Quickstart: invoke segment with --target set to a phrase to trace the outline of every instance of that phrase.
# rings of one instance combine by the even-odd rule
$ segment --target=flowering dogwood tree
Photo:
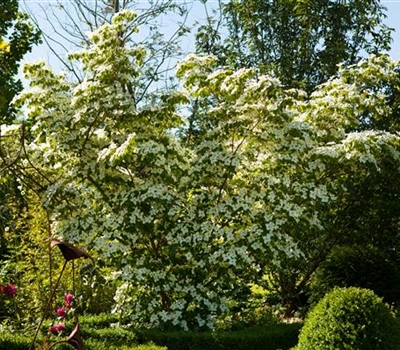
[[[231,302],[237,298],[240,291],[266,271],[281,271],[304,262],[312,252],[320,248],[330,210],[338,204],[346,191],[347,172],[350,168],[361,176],[369,167],[378,169],[381,157],[389,157],[398,163],[399,136],[393,133],[371,132],[347,133],[348,127],[356,124],[360,113],[384,116],[391,112],[384,95],[373,90],[374,81],[395,79],[392,73],[394,65],[387,57],[375,57],[347,70],[321,87],[308,99],[303,91],[283,88],[279,81],[268,76],[258,76],[252,69],[230,70],[215,70],[216,58],[208,56],[189,56],[179,65],[177,74],[183,84],[180,91],[153,95],[151,105],[137,104],[129,86],[134,85],[141,73],[137,67],[147,54],[141,46],[129,46],[124,41],[124,34],[136,15],[125,10],[114,17],[113,22],[90,34],[91,46],[86,50],[71,55],[70,59],[79,61],[86,76],[80,83],[69,82],[63,74],[56,74],[42,62],[25,65],[24,71],[32,84],[14,102],[26,105],[28,135],[24,144],[27,157],[20,160],[23,172],[20,176],[41,194],[44,204],[52,214],[54,233],[72,242],[78,242],[92,250],[113,267],[122,282],[116,296],[118,309],[142,324],[153,327],[175,327],[185,329],[214,328],[216,317],[229,313]],[[177,135],[177,129],[185,123],[185,103],[194,98],[203,101],[204,117],[208,130],[195,145],[184,146]]]

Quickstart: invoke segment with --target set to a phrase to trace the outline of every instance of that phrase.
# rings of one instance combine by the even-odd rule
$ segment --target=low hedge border
[[[141,343],[152,342],[161,346],[165,346],[170,350],[206,350],[208,349],[219,350],[287,350],[297,345],[299,333],[302,325],[298,323],[288,324],[280,323],[254,327],[239,331],[207,332],[164,332],[152,330],[143,330],[137,334],[137,340]]]
[[[32,340],[26,337],[16,334],[10,334],[0,333],[0,350],[25,350],[29,349],[30,344]]]
[[[86,350],[210,350],[289,350],[297,344],[300,331],[302,324],[297,323],[291,324],[280,323],[257,326],[236,331],[192,332],[175,331],[165,332],[154,330],[129,330],[112,325],[117,323],[115,318],[104,315],[93,317],[82,317],[80,321],[82,334]],[[0,333],[0,350],[28,350],[32,338],[17,334]],[[65,344],[56,347],[57,350],[72,350],[70,346]]]
[[[107,339],[100,340],[94,339],[84,339],[85,350],[167,350],[167,347],[158,346],[152,343],[139,345],[135,343],[133,344],[125,343],[127,344],[116,344]],[[14,334],[0,334],[0,350],[28,350],[31,344],[32,339],[27,337],[21,336]],[[64,343],[59,345],[54,348],[56,350],[73,350],[73,347],[69,345]]]

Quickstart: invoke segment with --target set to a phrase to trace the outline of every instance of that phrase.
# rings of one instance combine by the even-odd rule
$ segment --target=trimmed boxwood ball
[[[338,288],[327,294],[307,316],[299,337],[299,343],[293,350],[400,350],[400,325],[394,315],[383,301],[370,290],[353,287],[348,288]]]

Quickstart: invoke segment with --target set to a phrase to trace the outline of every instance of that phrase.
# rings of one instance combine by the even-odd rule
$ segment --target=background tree
[[[21,189],[17,176],[9,171],[9,165],[17,160],[18,156],[12,159],[7,157],[10,153],[2,148],[5,128],[4,124],[13,124],[17,115],[17,109],[9,103],[23,88],[21,81],[17,79],[18,69],[22,59],[40,39],[40,34],[28,20],[27,15],[19,12],[18,0],[0,0],[0,7],[0,130],[0,261],[2,266],[0,274],[2,282],[8,282],[17,283],[17,273],[8,271],[9,265],[7,261],[12,253],[17,238],[14,234],[19,221],[23,216],[28,203]],[[20,148],[20,133],[17,129],[14,135],[9,135],[14,142],[11,148]],[[1,302],[1,309],[0,318],[10,315],[8,305]],[[17,310],[12,308],[11,314]]]
[[[219,8],[212,7],[208,10],[207,0],[203,0],[207,15],[207,22],[201,26],[196,34],[196,53],[215,54],[218,59],[220,66],[235,69],[252,67],[262,74],[270,74],[278,79],[288,88],[302,88],[309,94],[320,84],[325,82],[338,72],[338,63],[346,66],[356,63],[361,57],[371,53],[378,53],[389,49],[392,30],[383,24],[385,8],[376,0],[360,0],[340,1],[324,0],[320,1],[308,0],[278,0],[274,1],[232,0],[225,2],[218,1]],[[182,130],[183,139],[187,142],[196,142],[197,136],[213,125],[205,125],[203,116],[207,111],[208,102],[204,107],[196,99],[192,104],[187,123],[187,128]]]
[[[32,46],[38,43],[40,39],[40,34],[28,20],[28,16],[18,11],[18,0],[1,0],[0,3],[0,92],[0,113],[1,123],[11,123],[15,117],[15,107],[11,106],[10,102],[17,93],[22,90],[22,83],[16,77],[18,70],[19,64],[25,54],[31,50]]]
[[[235,68],[254,67],[261,73],[269,73],[276,77],[287,87],[300,87],[310,93],[319,84],[336,74],[339,64],[349,65],[357,62],[365,54],[378,53],[389,50],[392,30],[383,23],[385,8],[376,0],[355,0],[343,1],[321,0],[280,0],[268,1],[246,0],[233,0],[220,4],[220,17],[216,19],[209,19],[208,24],[201,26],[197,34],[197,52],[215,53],[219,58],[221,65]],[[219,32],[227,30],[227,35],[223,37]]]
[[[28,20],[27,15],[18,11],[18,0],[2,0],[0,3],[0,124],[12,124],[16,117],[16,108],[10,104],[15,95],[22,90],[22,85],[21,81],[17,79],[18,70],[20,62],[25,54],[31,50],[32,46],[38,43],[40,39],[40,34]],[[25,203],[16,178],[7,171],[8,163],[12,160],[4,158],[5,154],[4,150],[0,147],[0,255],[0,259],[5,256],[7,245],[7,235],[6,231],[9,225],[16,224],[13,220],[15,214],[20,213]],[[14,140],[20,140],[19,134],[17,130]],[[0,131],[0,138],[3,136]]]

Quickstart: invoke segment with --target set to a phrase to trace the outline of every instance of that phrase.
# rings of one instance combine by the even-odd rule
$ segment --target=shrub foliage
[[[351,246],[335,248],[323,264],[317,274],[312,286],[311,301],[316,302],[335,287],[347,288],[348,287],[357,287],[371,289],[387,303],[398,305],[400,301],[400,269],[398,268],[396,260],[381,250],[371,246],[364,247],[356,246]]]
[[[400,327],[398,322],[386,304],[370,290],[353,287],[348,288],[338,288],[327,294],[308,315],[303,328],[300,333],[299,339],[299,343],[295,350],[336,350],[340,349],[363,350],[391,350],[400,349]]]

